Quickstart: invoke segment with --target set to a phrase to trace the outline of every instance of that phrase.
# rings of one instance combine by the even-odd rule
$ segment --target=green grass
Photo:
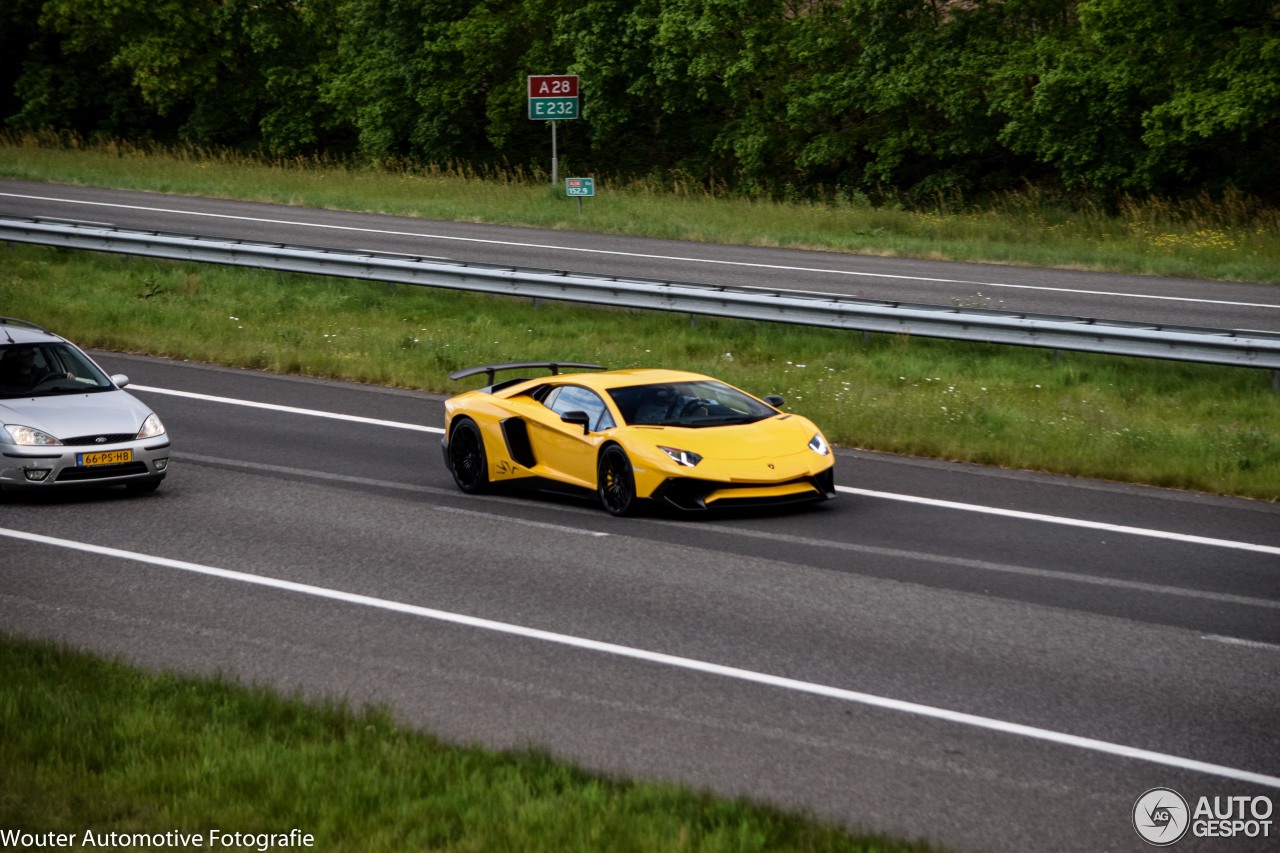
[[[926,851],[929,847],[847,832],[794,813],[672,786],[610,779],[557,762],[540,753],[499,753],[451,745],[397,725],[386,710],[371,708],[355,711],[340,703],[312,704],[220,679],[205,680],[151,673],[50,644],[0,635],[0,829],[74,834],[77,850],[84,833],[201,833],[207,848],[211,828],[227,834],[288,833],[293,827],[314,836],[316,850],[331,851],[611,851]]]
[[[182,148],[152,148],[117,142],[87,143],[52,135],[0,134],[0,177],[224,197],[455,220],[524,225],[748,245],[801,247],[868,254],[1280,283],[1280,213],[1238,196],[1177,202],[1127,200],[1112,212],[1081,199],[1029,190],[976,203],[940,197],[930,209],[907,209],[895,204],[873,206],[864,198],[791,203],[733,197],[679,178],[621,182],[600,177],[596,196],[579,207],[549,186],[548,176],[517,169],[480,175],[464,167],[387,168],[304,158],[265,161],[233,152]]]
[[[1267,371],[1069,353],[881,335],[864,338],[856,333],[744,321],[698,318],[694,326],[686,315],[601,309],[420,288],[13,245],[1,250],[0,303],[8,313],[36,321],[87,346],[443,392],[462,390],[446,376],[458,367],[517,359],[580,360],[616,367],[669,366],[709,373],[760,395],[781,392],[792,410],[811,416],[839,445],[1277,500],[1280,495],[1280,404]]]

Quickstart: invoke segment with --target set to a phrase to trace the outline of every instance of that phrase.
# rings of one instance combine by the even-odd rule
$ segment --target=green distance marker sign
[[[565,179],[565,195],[571,197],[594,197],[595,193],[594,178],[590,177],[571,177]]]

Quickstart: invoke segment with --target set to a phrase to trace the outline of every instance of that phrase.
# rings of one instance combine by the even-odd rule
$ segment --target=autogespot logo
[[[1145,842],[1155,846],[1166,846],[1174,844],[1182,838],[1188,829],[1190,818],[1187,801],[1173,789],[1159,787],[1148,790],[1138,798],[1133,807],[1132,820],[1135,829]]]

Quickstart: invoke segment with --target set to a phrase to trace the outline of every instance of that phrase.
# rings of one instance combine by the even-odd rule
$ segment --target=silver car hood
[[[115,390],[102,392],[35,397],[0,400],[0,423],[21,425],[41,430],[59,439],[94,434],[136,434],[152,410],[125,391]],[[7,442],[8,435],[0,429],[0,442]]]

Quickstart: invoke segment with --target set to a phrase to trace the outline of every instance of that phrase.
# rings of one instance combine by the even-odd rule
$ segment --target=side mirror
[[[785,400],[783,396],[776,394],[772,394],[764,397],[762,401],[773,407],[777,408],[782,406],[785,404]]]
[[[589,434],[590,417],[585,411],[575,410],[564,413],[561,417],[562,422],[581,426],[583,430],[583,435]]]
[[[127,375],[121,374],[113,374],[110,378],[113,383],[119,388],[123,388],[129,384],[129,379]]]

